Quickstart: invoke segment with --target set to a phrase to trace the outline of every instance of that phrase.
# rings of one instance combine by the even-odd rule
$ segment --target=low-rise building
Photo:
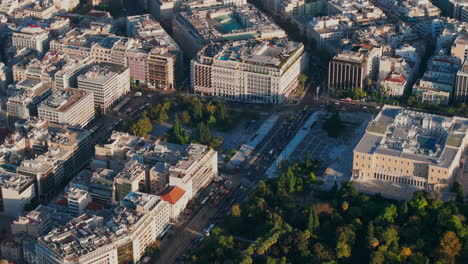
[[[25,6],[20,9],[25,15],[39,19],[50,19],[54,14],[57,10],[54,4],[47,2],[43,1],[45,2],[38,2]]]
[[[405,90],[407,87],[407,81],[405,76],[400,74],[395,74],[393,73],[388,76],[385,80],[381,82],[381,85],[384,90],[384,92],[385,96],[390,97],[398,97],[403,95]]]
[[[48,232],[58,225],[64,224],[72,219],[67,215],[59,212],[51,207],[40,205],[33,210],[29,212],[24,216],[18,217],[11,225],[12,234],[19,234],[24,232],[29,236],[36,238],[46,235]]]
[[[189,198],[186,191],[178,186],[176,186],[169,188],[161,197],[162,199],[170,204],[170,217],[171,221],[176,222],[180,215],[185,209],[189,201]]]

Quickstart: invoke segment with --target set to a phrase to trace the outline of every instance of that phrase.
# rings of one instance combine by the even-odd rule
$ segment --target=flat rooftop
[[[414,111],[398,107],[390,106],[385,106],[373,121],[369,123],[365,134],[361,139],[354,151],[357,152],[371,154],[380,154],[404,158],[423,162],[442,167],[447,167],[451,165],[465,138],[468,127],[468,119],[459,117],[447,117]]]
[[[303,45],[301,43],[290,41],[285,38],[281,39],[261,41],[249,40],[230,42],[223,44],[214,43],[206,46],[200,52],[201,55],[212,57],[217,60],[239,62],[264,66],[270,66],[280,68],[293,54],[297,50]]]
[[[283,30],[272,21],[269,17],[264,14],[254,6],[250,4],[230,7],[220,6],[214,6],[207,9],[197,10],[197,9],[186,12],[181,12],[176,15],[175,19],[186,27],[186,30],[191,32],[195,36],[206,41],[213,40],[234,40],[254,38],[268,32],[281,32],[285,34]]]
[[[89,92],[77,89],[65,89],[63,90],[57,90],[51,95],[44,100],[39,106],[39,108],[48,111],[66,112],[68,110],[86,96],[89,95]]]

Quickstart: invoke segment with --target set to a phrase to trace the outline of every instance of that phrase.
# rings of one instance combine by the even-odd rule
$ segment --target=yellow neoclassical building
[[[384,189],[387,183],[398,183],[426,190],[438,190],[451,185],[458,174],[462,172],[461,164],[464,158],[463,154],[467,143],[467,137],[468,119],[459,117],[447,117],[414,111],[395,106],[385,106],[377,116],[369,123],[365,133],[354,150],[352,181],[371,181],[381,184]]]

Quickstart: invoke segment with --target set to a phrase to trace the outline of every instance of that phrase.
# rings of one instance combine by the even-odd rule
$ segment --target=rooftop
[[[175,186],[166,193],[161,196],[162,199],[170,204],[176,204],[185,193],[185,190],[177,186]]]
[[[428,163],[442,167],[446,167],[450,166],[456,155],[466,134],[468,127],[468,119],[457,117],[448,117],[413,111],[398,107],[389,106],[385,106],[374,120],[369,123],[365,134],[354,150],[358,152],[373,154],[375,153],[392,156],[401,157]]]
[[[31,185],[34,180],[32,178],[7,172],[3,170],[1,171],[0,172],[0,185],[2,188],[14,190],[20,192],[25,188],[26,188]]]
[[[119,206],[112,210],[103,214],[103,216],[84,214],[72,220],[65,225],[54,229],[46,235],[39,238],[38,241],[63,258],[72,261],[78,261],[78,258],[86,255],[101,247],[108,245],[120,238],[130,235],[133,230],[143,215],[127,208],[123,206]]]
[[[124,71],[127,67],[110,63],[96,63],[85,73],[79,76],[78,75],[78,80],[89,81],[99,81],[103,82]]]
[[[189,32],[198,38],[207,41],[216,40],[226,40],[256,38],[264,33],[271,32],[279,32],[285,35],[284,31],[254,6],[250,4],[240,6],[226,7],[220,6],[216,6],[205,9],[197,9],[186,12],[181,12],[176,15],[175,19],[186,27]]]
[[[208,56],[220,61],[233,62],[240,62],[250,64],[275,67],[280,68],[302,45],[301,43],[290,41],[284,37],[283,39],[260,41],[252,40],[228,42],[223,45],[218,43],[210,44],[205,47],[200,51],[200,55]]]
[[[90,93],[82,90],[74,89],[65,89],[63,90],[57,90],[51,95],[42,102],[39,106],[39,108],[44,110],[51,111],[65,112],[81,100]]]

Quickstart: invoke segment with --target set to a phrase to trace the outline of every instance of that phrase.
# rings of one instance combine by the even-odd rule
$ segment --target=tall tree
[[[459,253],[462,247],[461,243],[460,243],[459,239],[455,233],[451,231],[446,231],[440,241],[439,246],[439,250],[442,255],[442,256],[447,257],[450,259],[450,263],[454,264],[455,262],[455,257],[460,254]]]
[[[203,144],[210,144],[211,140],[211,132],[209,127],[202,122],[198,124],[197,138],[198,136],[198,141]]]
[[[202,108],[202,104],[199,98],[198,97],[194,97],[192,100],[191,105],[192,103],[192,108],[193,118],[198,121],[202,120],[203,115]]]
[[[307,227],[310,232],[313,233],[316,231],[320,224],[319,222],[319,218],[316,211],[315,207],[311,206],[309,210],[308,221],[308,225]]]
[[[227,112],[225,103],[219,101],[219,102],[217,106],[217,112],[216,110],[217,118],[218,120],[223,121],[227,118]]]
[[[171,131],[171,141],[172,141],[178,144],[185,144],[189,143],[189,137],[186,131],[182,129],[178,116],[179,115],[175,115],[174,120],[174,124]]]

